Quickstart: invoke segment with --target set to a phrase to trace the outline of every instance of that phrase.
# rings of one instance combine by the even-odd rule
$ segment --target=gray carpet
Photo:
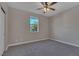
[[[3,56],[79,56],[79,48],[77,47],[65,44],[55,41],[51,40],[43,40],[45,41],[41,41],[28,44],[19,45],[17,46],[9,47],[8,51],[4,52]]]

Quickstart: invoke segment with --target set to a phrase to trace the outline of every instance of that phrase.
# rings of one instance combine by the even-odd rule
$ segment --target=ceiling
[[[38,7],[39,9],[42,5],[41,6],[40,2],[9,2],[7,3],[9,7],[11,7],[16,8],[21,10],[33,12],[34,13],[43,15],[48,17],[51,16],[52,16],[64,11],[76,6],[79,5],[79,2],[59,2],[56,4],[52,6],[52,7],[56,9],[55,11],[50,11],[45,14],[44,14],[42,10],[37,10]]]

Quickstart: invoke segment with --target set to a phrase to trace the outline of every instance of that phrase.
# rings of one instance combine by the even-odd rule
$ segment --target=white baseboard
[[[13,46],[24,44],[34,42],[44,40],[46,40],[50,38],[46,38],[44,39],[40,39],[31,41],[21,42],[8,45],[8,47]]]
[[[74,46],[79,47],[79,45],[72,43],[59,40],[55,39],[50,39],[52,40],[60,42],[66,44]]]

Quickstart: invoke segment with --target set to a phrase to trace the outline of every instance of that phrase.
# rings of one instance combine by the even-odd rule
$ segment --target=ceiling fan
[[[40,2],[42,5],[42,7],[37,9],[38,10],[43,10],[44,14],[45,13],[50,10],[55,11],[55,9],[51,7],[53,5],[57,3],[58,2]]]

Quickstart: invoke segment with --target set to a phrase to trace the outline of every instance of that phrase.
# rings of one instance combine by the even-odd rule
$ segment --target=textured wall
[[[9,31],[9,35],[8,44],[12,44],[22,42],[30,41],[42,39],[48,38],[48,19],[46,17],[36,14],[28,12],[23,11],[9,7],[9,16],[8,17],[9,21],[8,26],[9,26],[9,30],[7,31]],[[29,27],[28,20],[30,16],[33,16],[38,17],[39,21],[39,28],[40,26],[39,30],[40,28],[39,32],[33,33],[34,32],[29,32]]]
[[[52,25],[51,29],[52,28],[51,34],[51,38],[53,38],[53,36],[58,40],[66,42],[69,42],[73,44],[79,45],[79,6],[75,7],[64,12],[54,16],[55,17],[51,18],[51,24],[52,22],[51,27]],[[53,35],[53,33],[54,33],[54,34]]]

